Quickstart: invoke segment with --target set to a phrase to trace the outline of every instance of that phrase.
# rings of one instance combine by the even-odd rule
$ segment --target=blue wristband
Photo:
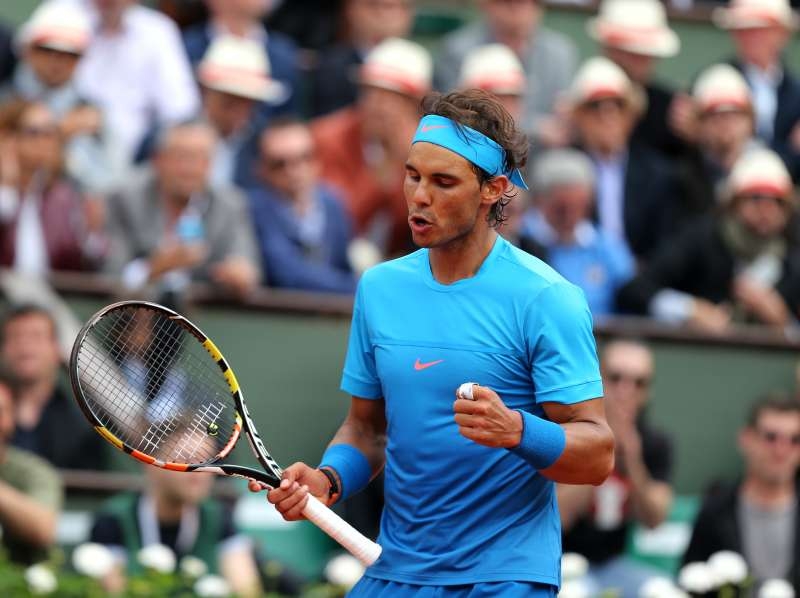
[[[562,454],[566,446],[566,436],[562,427],[555,423],[544,419],[522,410],[518,410],[522,416],[523,428],[520,444],[508,450],[527,461],[537,469],[546,469],[555,463]]]
[[[369,482],[372,476],[372,470],[367,459],[361,451],[349,444],[337,444],[328,447],[321,460],[319,467],[329,467],[337,473],[341,484],[339,500],[343,500],[364,488]]]

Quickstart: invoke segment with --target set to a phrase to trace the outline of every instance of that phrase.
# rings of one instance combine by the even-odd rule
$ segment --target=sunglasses
[[[290,156],[281,156],[269,157],[265,160],[267,167],[273,170],[283,170],[292,165],[307,163],[313,159],[313,151],[308,151],[306,152],[300,153]]]
[[[631,382],[637,389],[642,390],[649,388],[653,379],[648,376],[642,376],[630,375],[624,372],[616,371],[610,371],[604,376],[604,380],[611,385],[617,385],[624,381]]]
[[[792,435],[784,435],[772,430],[756,429],[756,431],[760,438],[768,444],[773,445],[780,443],[788,443],[795,447],[800,447],[800,434]]]
[[[582,107],[588,111],[593,112],[600,112],[612,107],[619,111],[623,111],[626,107],[627,104],[625,100],[621,98],[602,98],[604,99],[590,100],[582,104]]]
[[[58,127],[53,125],[51,126],[24,126],[19,129],[19,135],[21,136],[33,138],[51,138],[58,135]]]
[[[768,194],[751,193],[749,194],[744,194],[737,196],[737,200],[741,202],[756,203],[770,203],[782,206],[786,203],[784,198]]]

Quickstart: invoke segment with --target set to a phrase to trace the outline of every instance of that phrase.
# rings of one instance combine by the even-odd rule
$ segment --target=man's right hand
[[[286,468],[283,473],[283,477],[279,487],[269,490],[267,498],[276,508],[287,522],[305,519],[302,513],[307,501],[307,494],[311,493],[322,502],[329,506],[331,501],[328,495],[330,483],[326,475],[317,469],[310,467],[304,463],[298,462]],[[261,485],[251,482],[248,489],[257,492],[264,489]]]
[[[196,267],[205,260],[209,250],[205,244],[199,243],[185,244],[181,243],[163,247],[152,254],[149,261],[151,279],[155,279],[167,272],[178,269],[191,268]]]

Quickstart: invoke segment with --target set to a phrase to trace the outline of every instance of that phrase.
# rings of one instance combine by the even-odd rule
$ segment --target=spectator
[[[459,81],[459,88],[464,89],[476,88],[485,90],[495,95],[515,120],[519,122],[522,117],[522,101],[526,87],[526,74],[518,58],[508,47],[501,44],[489,44],[474,49],[464,58]]]
[[[261,45],[248,39],[226,36],[216,37],[199,65],[197,76],[202,89],[203,111],[204,117],[216,131],[218,139],[211,171],[211,183],[216,186],[235,184],[243,188],[252,186],[256,180],[254,169],[258,148],[258,136],[264,123],[256,113],[258,101],[276,105],[284,101],[291,91],[286,85],[271,78],[269,61]]]
[[[414,13],[414,0],[343,0],[341,9],[344,32],[343,40],[328,48],[322,49],[318,55],[318,63],[311,73],[311,86],[310,109],[312,116],[320,116],[354,104],[358,98],[357,73],[365,58],[380,42],[393,37],[405,38],[410,36]]]
[[[260,107],[259,116],[266,117],[289,112],[295,112],[299,109],[298,94],[299,84],[298,53],[295,43],[287,36],[279,32],[269,31],[263,26],[263,20],[274,0],[206,0],[210,15],[209,21],[188,27],[183,34],[183,42],[192,65],[196,67],[207,54],[212,43],[220,38],[232,36],[249,40],[260,46],[262,52],[266,54],[272,78],[283,84],[286,93],[280,97],[280,101],[270,101]]]
[[[14,433],[15,418],[13,401],[9,387],[0,383],[0,524],[3,530],[2,545],[11,561],[22,564],[27,564],[46,559],[48,549],[55,543],[57,518],[63,499],[63,490],[57,473],[43,460],[28,452],[8,445]]]
[[[741,71],[752,91],[757,137],[783,157],[795,179],[800,175],[800,88],[800,82],[788,69],[782,59],[782,54],[797,27],[797,19],[787,0],[732,0],[730,6],[717,8],[713,14],[714,24],[730,32],[737,53],[731,64]]]
[[[781,329],[796,322],[800,300],[800,255],[796,246],[791,243],[788,224],[794,210],[794,192],[791,179],[783,163],[775,153],[766,149],[757,149],[743,155],[734,166],[726,184],[721,215],[709,214],[690,226],[670,244],[664,246],[640,274],[620,290],[617,301],[622,309],[636,313],[646,313],[662,321],[689,325],[714,332],[724,331],[734,322],[754,322]]]
[[[540,25],[544,8],[541,0],[480,0],[479,4],[484,18],[447,35],[442,41],[436,64],[436,87],[444,92],[456,88],[463,58],[474,48],[491,43],[502,43],[514,51],[522,62],[527,76],[527,87],[525,92],[522,128],[546,145],[565,145],[568,141],[567,132],[561,120],[553,116],[557,97],[568,87],[577,65],[577,51],[574,44],[566,37]]]
[[[635,340],[616,340],[608,343],[602,353],[601,366],[606,414],[616,440],[616,469],[600,487],[559,485],[557,491],[564,533],[564,552],[579,552],[590,561],[588,581],[592,588],[591,595],[600,595],[603,590],[613,588],[621,591],[620,598],[638,598],[641,585],[650,577],[663,574],[626,556],[625,549],[627,535],[634,524],[654,528],[662,523],[669,514],[673,493],[671,485],[672,463],[672,442],[668,436],[649,424],[646,411],[654,369],[653,355],[647,346]]]
[[[63,172],[64,152],[62,133],[54,115],[44,104],[16,101],[0,109],[0,265],[31,275],[40,276],[55,270],[88,270],[98,267],[108,247],[103,231],[103,205],[101,200],[82,196],[77,187]]]
[[[588,154],[595,166],[596,193],[596,218],[602,231],[626,244],[633,255],[640,260],[646,260],[658,245],[674,233],[679,221],[678,187],[669,164],[654,151],[632,139],[632,132],[643,108],[644,96],[616,64],[603,57],[595,57],[585,62],[576,75],[567,97],[572,121],[580,148]]]
[[[141,568],[135,556],[141,548],[155,544],[163,544],[172,549],[178,558],[188,555],[201,559],[212,573],[223,575],[236,595],[245,597],[262,595],[252,540],[237,533],[231,513],[218,501],[210,497],[214,476],[206,473],[185,474],[153,467],[145,467],[146,487],[144,493],[127,493],[111,498],[95,517],[90,534],[90,540],[110,547],[120,558],[129,574],[141,573]],[[105,588],[110,592],[119,591],[124,585],[120,570],[115,570],[104,581]]]
[[[674,105],[676,91],[655,80],[655,68],[659,59],[675,56],[680,50],[680,39],[668,25],[664,5],[658,0],[604,0],[600,6],[599,15],[587,23],[588,35],[599,43],[603,54],[619,66],[633,82],[645,91],[647,98],[646,107],[633,132],[633,141],[645,144],[666,154],[674,156],[684,153],[686,145],[673,128],[673,112],[686,104],[685,98]]]
[[[349,264],[347,251],[351,236],[350,221],[338,196],[318,179],[319,166],[315,157],[313,139],[307,126],[300,120],[274,121],[262,134],[260,144],[262,186],[252,191],[250,195],[251,214],[258,236],[265,276],[271,286],[314,291],[352,293],[355,289],[355,280]]]
[[[109,235],[111,239],[111,249],[107,267],[110,273],[120,276],[127,289],[143,289],[148,285],[154,285],[159,295],[179,294],[191,279],[211,282],[226,291],[242,297],[259,282],[257,252],[246,210],[245,200],[235,188],[217,188],[209,185],[211,161],[217,140],[212,128],[204,123],[190,122],[172,126],[162,135],[151,165],[138,172],[122,190],[109,198]]]
[[[420,116],[420,99],[431,87],[431,63],[429,55],[421,45],[393,37],[378,45],[369,55],[360,70],[359,100],[356,106],[344,109],[313,121],[311,126],[321,166],[322,177],[338,189],[354,222],[356,236],[369,236],[386,254],[404,253],[411,247],[407,208],[403,193],[404,168],[411,140],[416,130]]]
[[[136,0],[51,0],[80,7],[93,25],[95,34],[78,68],[77,77],[78,88],[83,97],[104,111],[108,118],[109,125],[118,137],[126,160],[133,160],[141,143],[152,129],[190,118],[198,112],[199,100],[197,90],[177,27],[168,17],[152,9],[139,5]]]
[[[691,539],[683,559],[685,563],[705,560],[719,550],[731,550],[743,555],[757,584],[767,579],[781,578],[791,582],[796,592],[800,592],[800,570],[797,546],[800,530],[796,477],[800,463],[800,403],[780,393],[772,393],[755,402],[751,408],[747,422],[738,435],[738,447],[744,462],[743,478],[732,484],[716,484],[706,495],[694,526]]]
[[[696,122],[696,148],[687,153],[687,164],[691,172],[687,178],[692,184],[692,202],[699,211],[707,211],[715,206],[721,196],[722,187],[733,166],[744,153],[759,146],[754,137],[754,115],[750,91],[740,73],[730,65],[720,64],[710,67],[702,72],[695,82],[692,95],[694,118]]]
[[[70,391],[64,388],[59,379],[61,360],[55,321],[49,312],[38,306],[25,304],[10,309],[2,322],[0,352],[3,369],[7,373],[15,402],[16,430],[11,439],[13,445],[38,455],[60,469],[101,469],[105,464],[106,446],[101,437],[92,430],[74,402]]]
[[[86,101],[77,90],[74,74],[81,58],[89,43],[92,32],[89,20],[79,8],[68,4],[44,3],[38,7],[29,20],[22,26],[18,38],[22,59],[15,72],[13,80],[3,91],[2,96],[40,102],[50,109],[58,121],[65,145],[65,167],[67,174],[80,183],[85,192],[106,193],[119,183],[125,166],[121,148],[104,122],[104,115],[99,109]]]
[[[596,227],[591,221],[594,187],[594,169],[590,160],[578,150],[565,149],[548,151],[535,164],[532,183],[536,208],[529,218],[527,232],[532,240],[545,248],[548,263],[569,281],[581,287],[585,294],[594,318],[614,314],[616,290],[633,276],[635,268],[634,260],[624,244]]]

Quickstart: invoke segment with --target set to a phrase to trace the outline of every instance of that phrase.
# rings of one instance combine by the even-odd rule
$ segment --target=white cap
[[[400,38],[387,38],[376,46],[367,56],[359,72],[359,83],[390,90],[414,97],[423,97],[432,87],[432,60],[428,51],[422,45]]]
[[[612,61],[604,57],[598,56],[591,58],[584,62],[577,72],[567,93],[567,99],[574,107],[591,101],[612,98],[620,98],[625,100],[634,108],[641,111],[644,107],[645,99],[642,93],[631,81],[622,69]]]
[[[488,44],[474,49],[468,53],[463,62],[461,70],[459,87],[463,89],[479,88],[500,95],[522,95],[525,89],[526,77],[522,64],[514,52],[504,44]]]
[[[774,151],[764,148],[758,148],[747,152],[739,158],[733,167],[726,183],[727,196],[731,198],[744,193],[765,193],[790,200],[793,193],[793,183],[786,167],[780,157]]]
[[[698,110],[702,113],[732,111],[752,111],[752,99],[750,90],[744,78],[737,69],[728,64],[716,64],[705,69],[698,77],[694,85],[692,95]]]
[[[62,52],[76,54],[82,54],[90,43],[92,32],[91,24],[86,14],[81,8],[69,3],[57,2],[45,2],[34,11],[28,21],[22,25],[17,37],[17,43],[21,46],[39,46]]]
[[[797,29],[798,19],[787,0],[732,0],[729,7],[720,7],[715,9],[712,14],[713,23],[720,28],[732,30],[776,26],[781,26],[791,30]]]
[[[556,187],[580,185],[586,187],[593,188],[595,184],[595,169],[589,157],[579,150],[571,148],[547,150],[534,163],[531,188],[538,194],[545,194]]]
[[[198,67],[197,73],[199,82],[207,88],[237,96],[277,104],[286,100],[290,93],[287,86],[271,78],[269,59],[262,44],[249,39],[226,35],[216,38],[210,45]]]
[[[676,55],[680,49],[680,40],[676,33],[668,26],[666,14],[663,4],[658,0],[603,0],[598,16],[589,20],[586,25],[589,36],[603,45],[638,54],[657,57],[668,57]]]

